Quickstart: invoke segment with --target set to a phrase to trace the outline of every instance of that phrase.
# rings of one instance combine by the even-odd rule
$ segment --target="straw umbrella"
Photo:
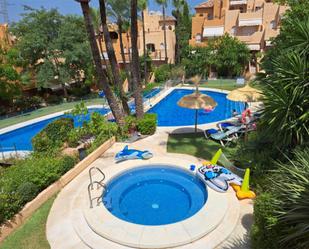
[[[198,114],[198,110],[201,109],[212,109],[217,106],[217,105],[216,101],[209,96],[205,94],[200,93],[198,89],[198,82],[199,84],[201,78],[199,76],[195,76],[192,80],[195,84],[196,85],[196,89],[194,93],[187,95],[186,95],[179,100],[177,104],[182,107],[195,110],[195,132],[197,132]]]
[[[261,91],[258,90],[249,86],[250,85],[246,85],[246,86],[236,89],[232,91],[227,95],[227,99],[234,101],[238,101],[245,102],[247,105],[247,102],[257,102],[261,100],[262,95]],[[245,140],[247,140],[247,133],[248,125],[246,124],[245,136]]]
[[[227,95],[227,99],[234,101],[249,102],[256,102],[260,100],[262,96],[262,95],[261,91],[258,90],[249,86],[250,85],[246,85],[246,86],[236,89],[232,91]]]

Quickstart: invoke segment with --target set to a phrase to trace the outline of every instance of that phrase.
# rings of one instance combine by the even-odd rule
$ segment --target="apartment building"
[[[228,33],[233,36],[246,43],[252,52],[263,51],[267,49],[271,44],[271,39],[279,34],[281,19],[287,8],[287,6],[281,6],[272,2],[271,0],[210,0],[200,4],[195,7],[196,14],[192,19],[192,36],[190,42],[190,44],[194,46],[201,45],[206,45],[208,40],[223,35],[224,33]]]
[[[146,47],[152,60],[154,64],[161,65],[159,64],[165,63],[165,56],[164,33],[164,23],[162,14],[159,12],[145,10],[144,13],[145,37]],[[174,63],[175,53],[175,45],[176,41],[175,34],[175,27],[176,21],[173,17],[167,16],[165,20],[166,32],[167,54],[168,63]],[[119,63],[122,67],[124,63],[121,55],[120,44],[120,39],[117,25],[110,23],[109,28],[110,34],[118,63]],[[124,47],[125,60],[127,64],[131,59],[131,41],[130,32],[122,33],[122,39]],[[138,21],[138,44],[139,55],[144,55],[143,42],[143,32],[142,25],[141,21]],[[108,64],[108,58],[104,41],[101,41],[102,54],[101,56],[102,60],[104,59]]]
[[[14,37],[8,32],[8,24],[0,24],[0,48],[6,48],[11,47],[14,41]]]

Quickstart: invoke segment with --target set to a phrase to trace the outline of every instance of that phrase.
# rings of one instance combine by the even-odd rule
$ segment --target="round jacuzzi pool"
[[[195,214],[203,207],[207,200],[207,190],[204,184],[198,178],[187,171],[181,169],[174,166],[151,165],[133,169],[119,175],[114,178],[107,184],[107,188],[103,195],[103,202],[106,208],[115,216],[121,219],[132,223],[144,225],[164,225],[174,223],[188,218]]]

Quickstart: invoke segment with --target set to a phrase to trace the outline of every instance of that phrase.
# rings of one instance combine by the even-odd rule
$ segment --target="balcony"
[[[251,51],[259,51],[261,48],[261,43],[264,33],[263,31],[259,31],[252,34],[253,35],[241,36],[237,36],[238,39],[246,44]]]
[[[247,4],[247,0],[230,0],[230,6],[241,5],[246,5]]]
[[[262,10],[258,10],[260,11],[254,12],[240,13],[239,16],[239,21],[238,26],[255,26],[262,25],[262,14],[263,14]]]
[[[222,18],[220,19],[215,19],[209,20],[205,19],[203,25],[203,35],[201,35],[205,38],[206,37],[213,37],[222,36],[224,33],[224,19]]]

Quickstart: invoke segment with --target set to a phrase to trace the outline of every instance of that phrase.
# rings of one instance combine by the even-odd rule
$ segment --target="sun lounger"
[[[204,131],[204,134],[207,139],[209,139],[209,138],[214,140],[220,142],[221,145],[224,146],[228,144],[230,142],[237,139],[238,137],[237,132],[239,132],[240,127],[232,127],[232,128],[226,131],[222,131],[214,129],[209,129]]]

